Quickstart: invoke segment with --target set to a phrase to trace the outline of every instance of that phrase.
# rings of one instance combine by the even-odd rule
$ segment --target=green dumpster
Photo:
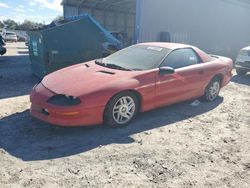
[[[103,57],[109,55],[109,54],[122,48],[121,42],[116,39],[95,20],[87,14],[79,16],[70,18],[56,23],[52,22],[52,24],[41,29],[28,32],[29,38],[29,52],[31,63],[31,69],[34,74],[41,78],[50,73],[60,69],[68,66]]]

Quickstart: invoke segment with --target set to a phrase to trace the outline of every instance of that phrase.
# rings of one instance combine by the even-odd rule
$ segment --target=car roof
[[[177,43],[173,43],[161,42],[152,42],[148,43],[140,43],[137,45],[144,45],[158,47],[167,48],[173,50],[181,48],[195,48],[195,47],[190,45]]]
[[[172,50],[172,51],[178,49],[187,48],[191,48],[196,51],[196,52],[200,57],[203,61],[203,62],[207,62],[211,61],[211,57],[203,51],[198,48],[194,46],[185,44],[177,43],[158,42],[149,42],[151,43],[146,43],[136,44],[139,45],[143,45],[157,47],[166,48]]]

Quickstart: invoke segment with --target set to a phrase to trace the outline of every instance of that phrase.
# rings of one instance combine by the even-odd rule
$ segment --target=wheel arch
[[[220,81],[221,86],[222,85],[224,77],[224,75],[220,73],[218,74],[216,74],[211,80],[211,81],[215,79],[219,79]]]
[[[218,79],[220,83],[220,89],[222,86],[224,77],[223,74],[219,73],[219,74],[214,75],[210,80],[206,86],[204,90],[204,95],[203,93],[202,99],[203,99],[207,98],[205,97],[206,93],[207,90],[211,82],[215,80],[216,79]]]
[[[215,75],[208,81],[207,85],[205,85],[204,92],[204,94],[207,88],[211,82],[212,81],[215,79],[219,79],[220,80],[220,84],[222,85],[224,77],[223,74],[220,73]]]
[[[105,104],[105,109],[106,107],[112,99],[113,98],[117,95],[122,94],[120,93],[130,92],[134,94],[135,94],[136,98],[137,97],[139,104],[139,108],[141,108],[142,101],[142,97],[141,93],[136,90],[132,89],[125,89],[127,90],[123,90],[116,93],[110,97],[106,105]]]

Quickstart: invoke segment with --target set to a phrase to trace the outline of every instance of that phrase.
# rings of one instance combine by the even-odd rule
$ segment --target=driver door
[[[156,80],[156,106],[158,107],[167,105],[201,96],[202,95],[203,83],[202,79],[205,73],[202,66],[201,59],[192,48],[186,48],[184,49],[179,49],[175,50],[169,54],[161,65],[161,67],[171,67],[175,69],[175,73],[171,74],[162,75],[158,74]]]

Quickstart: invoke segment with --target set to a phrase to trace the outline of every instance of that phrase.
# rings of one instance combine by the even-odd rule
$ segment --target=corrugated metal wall
[[[111,31],[116,31],[123,32],[128,34],[128,40],[130,41],[134,39],[135,23],[135,15],[121,12],[111,12],[106,10],[86,9],[65,5],[64,8],[64,16],[65,18],[81,14],[86,13],[90,14],[93,17],[103,26],[108,30]]]
[[[63,9],[64,18],[68,18],[69,17],[78,15],[78,7],[65,5],[64,4]]]
[[[250,6],[246,4],[238,4],[235,0],[233,4],[226,0],[154,0],[156,1],[148,0],[139,0],[140,8],[136,10],[140,12],[137,17],[137,23],[139,27],[138,34],[138,42],[155,41],[159,41],[159,32],[166,31],[170,32],[172,42],[181,42],[195,45],[210,53],[225,55],[234,58],[236,55],[239,49],[250,44]]]

